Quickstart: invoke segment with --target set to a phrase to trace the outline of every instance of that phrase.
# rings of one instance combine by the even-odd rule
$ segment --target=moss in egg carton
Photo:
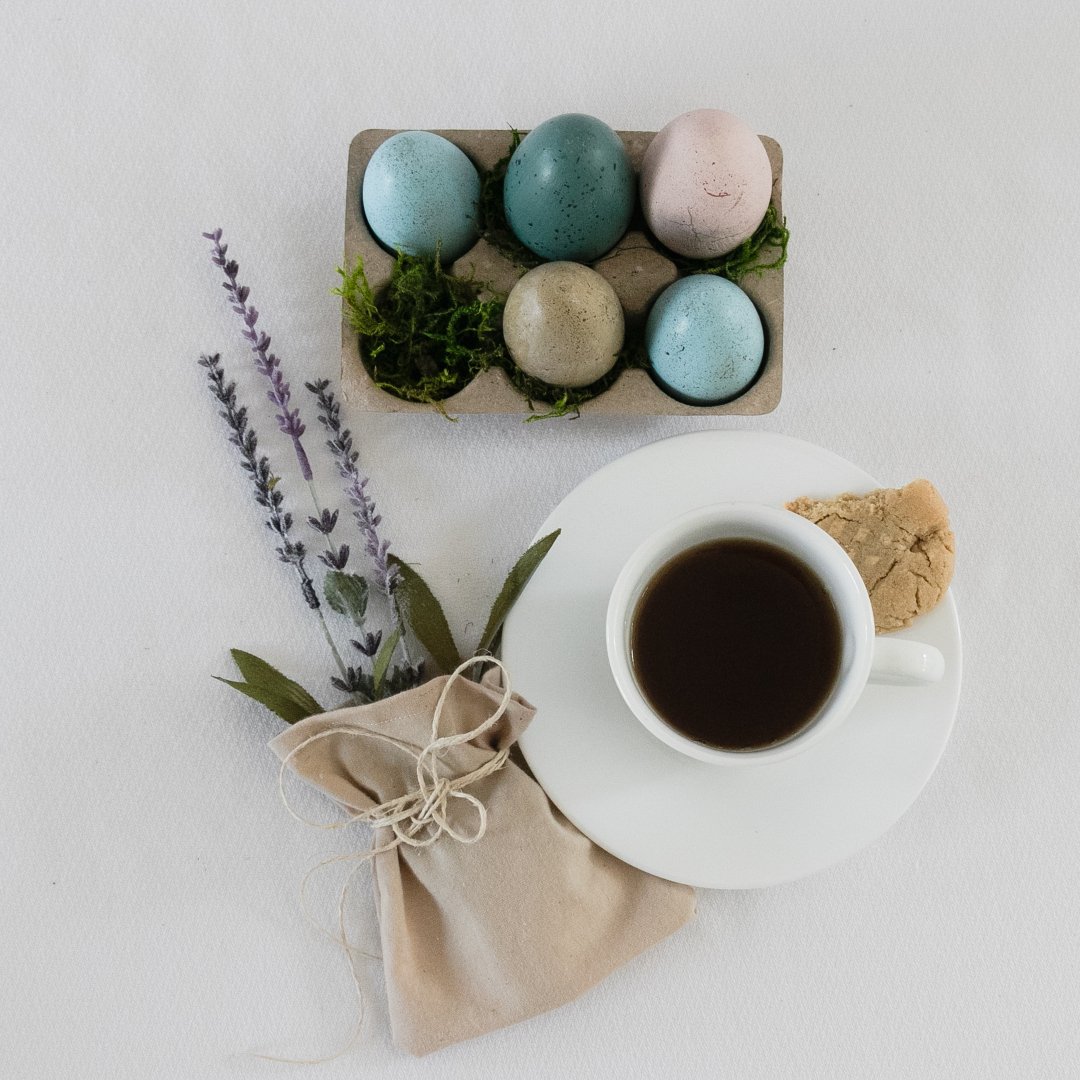
[[[641,334],[628,339],[613,370],[589,386],[576,388],[554,387],[529,376],[513,363],[506,349],[500,325],[505,297],[491,294],[481,283],[447,273],[438,260],[398,254],[387,285],[376,298],[360,259],[351,271],[338,270],[343,282],[334,292],[343,298],[349,322],[362,343],[365,364],[377,387],[405,400],[430,405],[448,417],[443,401],[466,387],[476,376],[494,366],[501,367],[530,410],[529,421],[577,414],[583,404],[608,389],[626,368],[647,366]]]
[[[779,403],[782,380],[783,274],[788,236],[781,210],[782,153],[774,140],[761,136],[773,170],[773,198],[764,220],[750,240],[721,259],[699,263],[673,254],[657,243],[645,226],[639,205],[626,234],[611,251],[591,264],[615,288],[626,317],[626,343],[613,370],[593,385],[574,389],[552,387],[527,376],[509,359],[501,335],[501,314],[506,295],[525,271],[543,261],[522,245],[508,228],[502,208],[502,183],[510,156],[523,135],[515,130],[438,130],[468,155],[481,173],[482,238],[446,271],[433,260],[390,254],[368,230],[361,208],[360,190],[367,161],[394,130],[367,130],[355,137],[350,148],[347,184],[345,251],[343,278],[342,384],[348,401],[367,411],[438,411],[447,416],[466,413],[526,413],[526,419],[593,413],[653,415],[750,415],[770,412]],[[647,369],[643,338],[646,315],[654,299],[679,276],[705,272],[737,280],[761,314],[768,346],[759,376],[742,395],[721,405],[695,406],[671,398],[653,380]],[[636,172],[653,132],[619,132]]]

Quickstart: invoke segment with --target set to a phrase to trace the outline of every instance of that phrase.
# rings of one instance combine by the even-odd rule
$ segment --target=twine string
[[[278,778],[279,795],[290,816],[309,827],[336,831],[359,823],[392,830],[393,838],[362,851],[340,853],[321,861],[306,873],[300,885],[300,904],[305,918],[320,932],[342,948],[348,964],[357,999],[356,1021],[351,1035],[339,1051],[327,1057],[304,1059],[255,1054],[260,1059],[291,1064],[323,1064],[346,1054],[360,1037],[364,1016],[364,998],[355,955],[375,958],[348,940],[345,927],[346,903],[355,875],[376,856],[404,846],[424,849],[445,835],[462,844],[474,844],[483,838],[487,829],[487,809],[478,797],[465,790],[502,768],[509,756],[509,749],[501,749],[479,767],[457,778],[441,775],[439,761],[448,750],[477,738],[498,723],[509,707],[512,694],[509,672],[498,658],[484,654],[465,661],[447,678],[433,710],[430,741],[418,752],[414,746],[389,734],[342,725],[321,730],[300,741],[281,761]],[[290,803],[284,786],[288,764],[308,747],[331,736],[371,739],[397,747],[415,759],[416,789],[337,821],[325,822],[304,818]],[[503,693],[497,708],[477,726],[466,732],[440,737],[439,726],[450,690],[468,669],[477,664],[495,664],[502,673]],[[324,867],[346,862],[354,862],[340,891],[337,906],[337,935],[327,930],[311,913],[307,903],[307,888],[312,877]],[[454,825],[449,818],[452,800],[468,804],[475,812],[475,823],[471,831]]]

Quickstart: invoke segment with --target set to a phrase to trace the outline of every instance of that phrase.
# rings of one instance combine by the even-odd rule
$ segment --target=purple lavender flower
[[[315,397],[319,405],[318,418],[331,436],[327,444],[334,458],[339,474],[345,482],[346,495],[352,505],[354,518],[364,539],[366,551],[373,563],[376,583],[393,603],[393,593],[399,578],[397,568],[389,563],[389,542],[379,537],[378,528],[383,519],[376,511],[375,502],[367,492],[369,479],[361,475],[357,467],[358,453],[354,448],[350,430],[342,425],[340,418],[340,407],[332,391],[328,390],[329,380],[320,380],[304,385]]]
[[[339,404],[329,386],[329,380],[323,379],[304,384],[318,403],[318,419],[330,437],[327,442],[339,474],[345,482],[345,493],[352,506],[353,516],[364,540],[365,551],[372,560],[375,582],[388,599],[390,610],[398,631],[396,649],[400,650],[404,662],[386,673],[378,696],[386,696],[419,685],[423,679],[424,661],[412,662],[406,640],[406,630],[395,591],[401,577],[397,567],[389,562],[390,544],[378,534],[382,520],[367,489],[369,479],[361,474],[357,466],[359,454],[354,448],[350,430],[342,425]],[[338,688],[361,695],[375,693],[373,675],[349,668],[343,681],[334,681]],[[350,639],[354,648],[367,658],[374,659],[383,641],[382,631],[364,633],[360,639]]]
[[[255,306],[247,304],[250,289],[237,283],[239,267],[235,260],[226,260],[227,245],[221,243],[222,229],[201,234],[213,243],[212,262],[222,270],[226,279],[223,285],[230,297],[232,309],[240,316],[244,324],[243,335],[250,344],[257,370],[270,381],[272,388],[266,396],[279,410],[276,417],[280,430],[291,438],[303,478],[310,483],[312,479],[312,470],[301,440],[306,428],[300,418],[298,409],[290,408],[290,387],[283,377],[280,359],[268,350],[272,339],[264,331],[257,329],[259,314]]]
[[[363,633],[362,640],[350,639],[350,643],[365,656],[371,659],[375,657],[381,644],[383,635],[381,630],[374,633],[370,632]]]
[[[341,544],[336,549],[329,540],[329,536],[336,526],[339,514],[338,509],[332,512],[325,508],[321,508],[319,517],[309,516],[307,520],[310,526],[324,537],[327,550],[319,554],[318,558],[331,570],[343,570],[347,564],[350,552],[349,544]]]
[[[246,408],[237,404],[235,382],[226,382],[219,354],[210,355],[202,354],[197,362],[206,369],[211,393],[222,407],[220,414],[230,429],[229,441],[239,450],[242,467],[249,475],[254,491],[255,502],[268,511],[266,525],[278,538],[279,544],[276,550],[281,561],[294,567],[299,577],[303,597],[310,608],[319,610],[320,602],[305,564],[307,553],[304,543],[290,539],[293,516],[283,508],[284,498],[276,477],[272,474],[267,456],[257,454],[258,445],[256,433],[248,424]]]

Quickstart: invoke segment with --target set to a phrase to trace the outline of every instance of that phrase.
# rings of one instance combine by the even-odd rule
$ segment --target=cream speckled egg
[[[772,171],[766,150],[756,133],[735,115],[720,110],[702,109],[682,114],[659,131],[646,150],[641,169],[641,203],[647,223],[658,240],[673,251],[693,259],[712,259],[730,252],[754,233],[769,206],[772,188]]]
[[[609,372],[615,363],[624,339],[624,320],[621,306],[613,287],[595,271],[578,263],[550,262],[529,271],[517,283],[508,296],[503,315],[503,335],[514,362],[527,374],[553,386],[573,388],[589,385]]]

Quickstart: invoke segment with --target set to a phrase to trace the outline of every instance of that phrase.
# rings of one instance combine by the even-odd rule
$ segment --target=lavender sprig
[[[329,436],[327,443],[341,477],[345,482],[345,493],[353,509],[353,516],[364,540],[365,550],[373,564],[376,583],[387,597],[396,627],[400,630],[399,644],[405,663],[405,669],[418,679],[421,669],[412,665],[406,640],[405,628],[395,590],[400,579],[397,567],[389,562],[390,544],[377,532],[383,518],[377,512],[375,503],[367,491],[369,478],[362,476],[357,467],[358,453],[354,448],[351,431],[341,423],[340,406],[329,386],[329,380],[321,379],[304,384],[318,403],[317,417]],[[367,654],[366,643],[353,643],[361,653]]]
[[[308,522],[323,535],[327,550],[317,557],[330,569],[343,570],[347,564],[350,550],[348,545],[333,546],[329,538],[337,520],[336,512],[332,514],[320,506],[314,487],[312,469],[301,439],[306,430],[297,408],[291,408],[291,389],[282,372],[280,358],[269,351],[271,337],[257,328],[259,313],[248,301],[249,288],[238,283],[239,266],[235,259],[227,259],[228,245],[221,242],[222,229],[201,234],[213,244],[211,261],[223,271],[226,279],[222,284],[229,296],[233,311],[240,316],[244,324],[243,335],[250,345],[257,370],[270,380],[272,388],[266,396],[280,410],[276,416],[280,430],[291,438],[303,478],[308,484],[317,516],[308,518]]]
[[[339,474],[345,482],[345,492],[353,508],[353,515],[365,543],[365,550],[374,565],[376,583],[391,601],[398,581],[398,571],[389,561],[390,543],[379,536],[378,528],[383,519],[376,511],[375,503],[366,490],[370,479],[362,476],[357,467],[358,453],[354,448],[350,430],[342,425],[340,418],[340,406],[329,386],[329,380],[323,379],[304,384],[319,404],[318,419],[330,435],[327,444],[334,458]]]
[[[310,608],[317,609],[321,604],[305,565],[307,552],[303,542],[291,540],[289,535],[292,525],[292,514],[283,509],[284,496],[278,485],[278,478],[271,473],[268,456],[257,454],[258,442],[256,432],[248,423],[246,408],[237,404],[235,382],[225,382],[225,373],[220,361],[220,354],[202,354],[197,362],[206,369],[211,393],[222,407],[220,414],[230,428],[229,442],[240,452],[241,466],[249,475],[254,491],[255,501],[269,512],[265,525],[278,536],[280,543],[276,550],[281,561],[294,566],[298,573],[304,598]]]
[[[237,404],[235,382],[228,382],[218,354],[202,354],[197,362],[206,369],[210,392],[222,407],[219,413],[230,429],[229,441],[239,452],[241,466],[250,477],[256,503],[267,511],[266,527],[278,537],[277,555],[281,561],[294,567],[300,581],[301,591],[307,606],[317,613],[338,667],[344,673],[346,668],[325,624],[318,595],[306,566],[307,551],[303,542],[290,537],[293,520],[291,513],[284,509],[284,496],[279,484],[279,478],[272,473],[267,455],[258,455],[258,440],[254,428],[249,425],[246,408]]]
[[[257,370],[271,382],[271,389],[266,396],[279,410],[276,417],[280,430],[291,438],[304,481],[311,482],[313,477],[311,466],[301,439],[306,429],[296,408],[290,408],[291,392],[282,372],[280,359],[269,351],[271,337],[257,327],[259,313],[254,306],[248,304],[249,288],[238,283],[238,262],[226,258],[228,245],[221,243],[222,229],[201,234],[213,243],[211,261],[222,270],[226,279],[223,286],[229,295],[233,311],[240,316],[244,324],[243,335],[250,344]]]

